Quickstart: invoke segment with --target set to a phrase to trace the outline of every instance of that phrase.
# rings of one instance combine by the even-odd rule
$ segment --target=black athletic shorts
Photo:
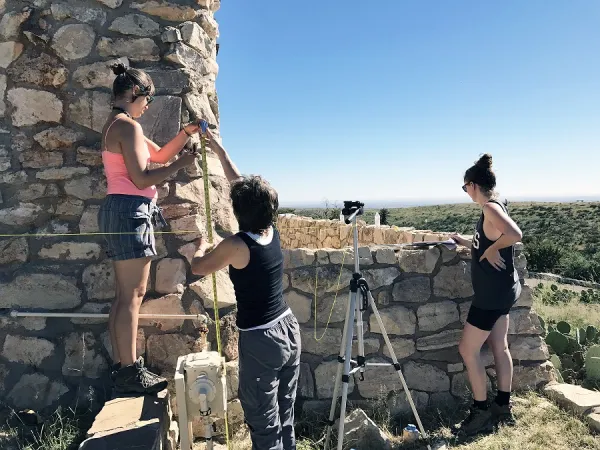
[[[509,314],[511,308],[504,309],[500,310],[485,310],[471,305],[466,322],[479,329],[486,331],[491,331],[498,319],[503,316]]]

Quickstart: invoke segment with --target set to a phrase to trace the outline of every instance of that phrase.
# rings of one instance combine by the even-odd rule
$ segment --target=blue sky
[[[600,1],[510,0],[499,2],[480,0],[383,0],[375,2],[324,0],[317,2],[294,2],[286,0],[224,1],[216,16],[220,26],[219,74],[217,80],[223,142],[242,172],[262,174],[278,189],[281,204],[357,199],[368,201],[377,199],[466,200],[460,189],[465,169],[484,151],[493,154],[501,194],[510,198],[550,196],[592,196],[600,194],[600,31]]]

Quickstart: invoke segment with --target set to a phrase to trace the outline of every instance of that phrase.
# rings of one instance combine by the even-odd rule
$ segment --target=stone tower
[[[100,133],[110,108],[113,75],[108,66],[117,59],[149,73],[157,88],[156,100],[140,120],[147,136],[162,146],[177,134],[182,123],[201,118],[219,124],[218,98],[216,91],[218,26],[213,14],[219,9],[219,0],[0,0],[0,234],[59,234],[55,236],[20,236],[0,238],[0,308],[60,312],[108,312],[114,293],[112,264],[104,258],[102,236],[98,236],[97,213],[106,189],[100,154]],[[0,319],[0,396],[13,406],[40,409],[103,390],[110,353],[105,320],[57,318],[11,319],[6,315]],[[172,231],[193,231],[197,233],[156,235],[160,256],[153,262],[148,292],[142,312],[197,313],[213,308],[210,280],[192,280],[189,263],[194,238],[205,231],[203,174],[198,164],[161,185],[159,201]],[[193,350],[200,333],[190,321],[142,322],[139,333],[139,351],[150,365],[170,375],[177,355]],[[235,230],[237,225],[228,199],[228,184],[216,155],[208,155],[214,226],[222,236]],[[221,307],[231,309],[235,299],[225,273],[219,275]]]

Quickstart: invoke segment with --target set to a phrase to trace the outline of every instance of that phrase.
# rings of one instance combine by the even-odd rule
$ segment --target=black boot
[[[492,414],[489,408],[483,409],[473,405],[470,409],[469,416],[457,426],[455,427],[455,431],[460,434],[464,434],[468,436],[472,436],[480,433],[493,431]]]
[[[115,393],[122,394],[148,394],[153,395],[167,388],[168,383],[166,379],[151,372],[144,367],[143,359],[140,357],[134,364],[121,368],[116,375],[114,385]]]

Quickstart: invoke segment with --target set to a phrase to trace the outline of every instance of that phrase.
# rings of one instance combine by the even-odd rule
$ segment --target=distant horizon
[[[365,205],[365,209],[396,208],[424,206],[428,206],[471,203],[468,199],[455,197],[457,198],[427,198],[417,199],[413,198],[399,199],[358,199],[350,198],[345,200],[362,201]],[[569,196],[534,196],[506,197],[509,202],[571,203],[574,202],[596,202],[600,201],[600,194],[595,195]],[[343,207],[343,200],[335,200],[323,199],[320,201],[280,201],[280,208],[293,208],[297,209],[310,208],[324,208],[327,201],[330,207],[336,206]],[[504,200],[504,196],[499,197]]]

